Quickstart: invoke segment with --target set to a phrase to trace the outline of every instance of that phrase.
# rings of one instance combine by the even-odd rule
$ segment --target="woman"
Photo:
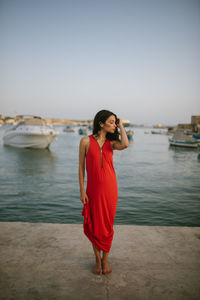
[[[79,147],[79,172],[80,194],[80,199],[84,205],[82,213],[84,220],[83,226],[85,234],[92,243],[93,248],[96,259],[96,265],[93,271],[96,274],[110,274],[112,271],[108,264],[108,254],[110,250],[114,233],[113,227],[118,198],[117,183],[115,171],[113,165],[113,150],[122,150],[128,147],[128,139],[120,118],[119,120],[116,115],[110,111],[106,110],[101,110],[96,115],[93,122],[93,134],[90,135],[81,139]],[[84,185],[85,163],[86,161],[87,179],[87,188],[85,193]],[[118,127],[120,129],[121,139],[119,139]],[[103,256],[101,259],[101,255],[100,251],[103,251]]]

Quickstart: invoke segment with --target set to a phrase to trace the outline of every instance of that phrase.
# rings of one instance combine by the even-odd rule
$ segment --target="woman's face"
[[[114,133],[116,128],[116,119],[114,115],[111,115],[105,122],[103,125],[103,129],[107,132],[112,133]]]

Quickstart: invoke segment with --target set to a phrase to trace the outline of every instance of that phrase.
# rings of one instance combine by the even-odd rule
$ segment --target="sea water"
[[[196,149],[190,149],[170,147],[167,135],[155,134],[145,134],[145,128],[134,128],[134,137],[128,148],[122,151],[114,150],[113,159],[118,185],[118,201],[115,219],[115,224],[151,225],[166,226],[200,226],[200,161]],[[27,222],[70,223],[82,224],[83,220],[82,211],[83,205],[80,199],[78,176],[78,163],[79,143],[82,136],[78,134],[78,130],[74,133],[65,133],[62,126],[56,126],[55,130],[59,131],[58,140],[52,142],[49,150],[19,149],[3,145],[2,137],[6,127],[2,126],[0,130],[0,221],[10,222],[14,221]],[[87,178],[85,176],[85,188]]]

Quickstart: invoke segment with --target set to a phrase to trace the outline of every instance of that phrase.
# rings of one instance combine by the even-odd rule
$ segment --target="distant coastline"
[[[59,125],[75,125],[86,126],[92,123],[93,120],[71,120],[67,119],[51,118],[42,118],[48,123],[46,124]],[[134,127],[141,127],[158,128],[163,129],[165,128],[174,127],[170,125],[156,124],[157,125],[149,124],[133,124],[128,120],[122,120],[124,127],[129,127],[127,126]],[[0,123],[1,125],[14,124],[19,121],[22,120],[23,120],[23,118],[17,117],[13,117],[0,115]]]
[[[71,120],[67,119],[49,118],[41,118],[46,121],[47,124],[60,125],[75,125],[79,124],[82,125],[87,124],[91,122],[91,120]],[[0,124],[4,125],[5,124],[14,124],[19,121],[24,119],[22,118],[24,117],[17,117],[19,116],[13,117],[0,115]]]
[[[199,126],[200,122],[200,117],[199,115],[197,116],[191,116],[191,123],[179,123],[175,125],[151,124],[134,124],[130,122],[130,121],[126,119],[122,119],[122,124],[123,122],[124,127],[148,128],[167,129],[170,131],[175,129],[175,127],[178,127],[178,129],[189,130],[190,130],[194,133],[198,131],[197,126]],[[51,118],[43,118],[41,119],[45,120],[47,124],[64,126],[68,125],[81,126],[85,126],[92,125],[93,120],[71,120],[67,119]],[[23,115],[15,116],[17,117],[4,116],[0,114],[0,126],[3,125],[15,124],[19,122],[19,121],[23,121]],[[31,116],[29,117],[33,117],[35,116]]]

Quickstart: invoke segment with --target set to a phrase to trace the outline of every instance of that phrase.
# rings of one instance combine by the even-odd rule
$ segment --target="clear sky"
[[[122,118],[127,119],[134,123],[162,123],[166,124],[189,123],[192,115],[200,115],[200,0],[105,0],[22,0],[0,0],[0,39],[1,43],[0,52],[0,114],[14,116],[14,114],[32,114],[49,117],[72,119],[92,119],[99,109],[109,109]]]

